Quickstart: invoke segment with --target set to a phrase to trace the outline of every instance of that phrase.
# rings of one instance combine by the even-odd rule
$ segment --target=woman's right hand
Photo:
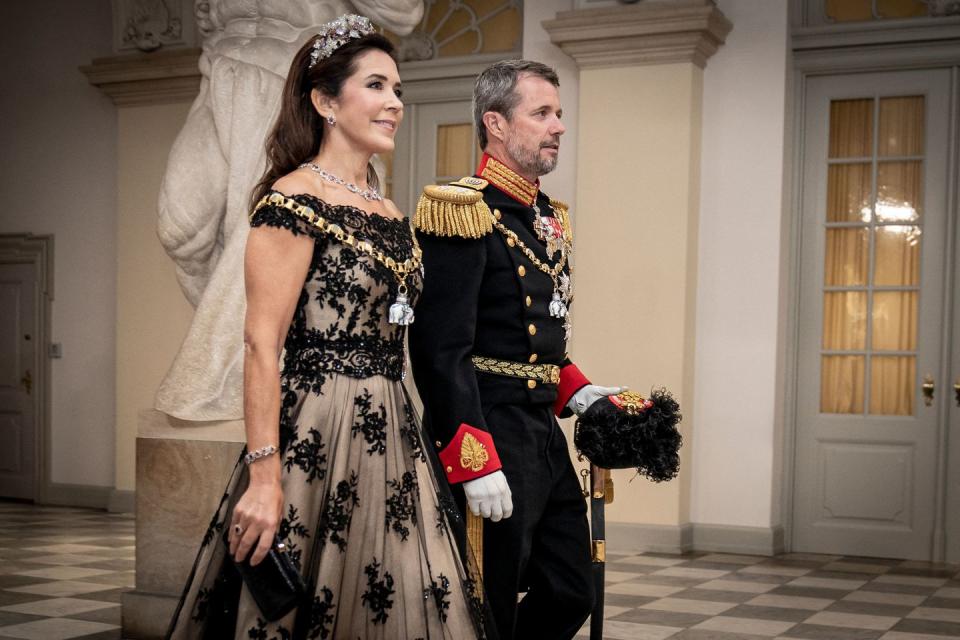
[[[249,563],[252,567],[260,563],[269,551],[279,526],[283,510],[283,492],[278,478],[258,482],[252,478],[250,484],[235,506],[229,525],[229,551],[237,562],[242,562],[253,549]]]

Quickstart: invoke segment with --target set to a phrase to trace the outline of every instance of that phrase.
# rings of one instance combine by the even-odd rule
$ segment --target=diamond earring
[[[335,126],[336,124],[336,120],[335,116],[331,114],[331,115],[327,116],[326,119],[327,123],[331,126]]]

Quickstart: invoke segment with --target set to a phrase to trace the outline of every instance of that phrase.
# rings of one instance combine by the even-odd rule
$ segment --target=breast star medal
[[[564,251],[563,229],[558,219],[551,216],[540,216],[538,207],[534,207],[535,214],[533,226],[538,239],[546,246],[548,258],[552,259],[558,251]]]

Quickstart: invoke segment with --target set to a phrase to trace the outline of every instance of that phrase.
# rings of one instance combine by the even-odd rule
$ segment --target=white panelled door
[[[36,377],[37,337],[37,285],[35,267],[25,264],[0,264],[0,497],[27,499],[35,499],[36,433],[36,418],[33,399],[38,381]]]
[[[805,103],[798,370],[793,529],[794,551],[931,560],[937,495],[943,488],[939,467],[941,420],[936,402],[927,403],[927,395],[947,392],[947,381],[935,379],[943,362],[944,279],[947,188],[950,71],[946,69],[818,77],[809,80]]]
[[[471,103],[468,99],[410,105],[396,139],[396,150],[393,165],[393,198],[398,206],[412,216],[423,187],[429,184],[442,184],[473,174],[479,160],[476,140],[472,123]]]

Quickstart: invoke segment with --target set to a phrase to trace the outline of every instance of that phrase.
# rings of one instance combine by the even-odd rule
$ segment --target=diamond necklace
[[[328,172],[316,164],[311,162],[300,164],[298,168],[307,168],[321,176],[325,180],[342,186],[368,201],[383,201],[383,196],[375,189],[362,189],[353,183],[350,183]]]

